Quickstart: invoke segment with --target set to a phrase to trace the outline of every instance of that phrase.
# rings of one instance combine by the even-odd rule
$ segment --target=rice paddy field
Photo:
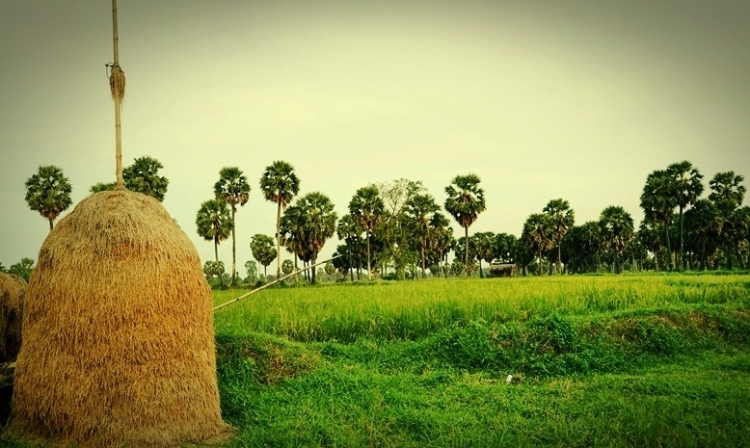
[[[218,370],[223,418],[236,428],[227,447],[493,447],[644,446],[663,447],[750,446],[750,275],[671,275],[578,276],[498,279],[462,279],[335,284],[306,287],[288,286],[261,292],[215,313]],[[243,291],[215,291],[214,300],[217,305],[238,296]],[[0,435],[0,445],[29,446],[12,442]]]

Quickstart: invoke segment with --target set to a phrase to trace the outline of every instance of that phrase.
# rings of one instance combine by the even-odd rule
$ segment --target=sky
[[[249,202],[237,212],[237,266],[252,258],[248,243],[254,233],[274,234],[276,207],[259,193],[260,174],[276,159],[290,162],[301,180],[301,194],[319,190],[330,197],[342,217],[354,192],[367,184],[401,179],[420,180],[441,205],[445,200],[445,188],[455,175],[473,173],[480,177],[488,208],[469,230],[520,234],[525,219],[557,197],[569,200],[579,224],[596,219],[606,206],[621,205],[640,223],[639,197],[648,173],[686,159],[694,164],[708,180],[717,172],[733,170],[750,181],[750,1],[645,0],[377,1],[119,0],[120,63],[128,79],[122,119],[124,166],[141,156],[158,158],[170,183],[163,205],[195,244],[203,260],[213,259],[213,244],[198,237],[194,219],[202,201],[209,200],[221,167],[238,166],[247,175],[252,187]],[[59,165],[72,184],[74,205],[87,196],[93,183],[115,181],[114,111],[104,65],[113,60],[111,3],[107,0],[0,0],[0,261],[7,267],[25,257],[35,259],[49,228],[46,220],[26,206],[24,182],[42,165]],[[231,241],[219,246],[221,260],[231,265]],[[327,243],[320,256],[330,255],[338,243],[335,237]]]

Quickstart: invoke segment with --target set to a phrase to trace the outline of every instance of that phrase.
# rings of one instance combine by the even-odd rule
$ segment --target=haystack
[[[82,201],[51,232],[43,244],[25,298],[22,347],[17,362],[13,403],[15,425],[25,432],[71,440],[85,446],[173,446],[182,442],[207,440],[223,433],[228,426],[221,419],[217,381],[211,292],[205,281],[196,248],[156,199],[121,189],[93,194]]]
[[[21,344],[21,326],[24,294],[27,288],[27,283],[21,278],[17,276],[0,272],[0,363],[9,362],[15,360],[18,354]]]

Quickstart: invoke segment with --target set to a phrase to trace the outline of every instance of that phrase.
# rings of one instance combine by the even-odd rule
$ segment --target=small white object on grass
[[[508,383],[511,383],[513,378],[513,375],[508,375],[506,379],[507,384]]]

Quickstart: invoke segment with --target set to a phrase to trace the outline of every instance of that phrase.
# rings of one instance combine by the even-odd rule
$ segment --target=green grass
[[[585,316],[619,311],[679,308],[713,305],[747,307],[750,303],[750,276],[654,276],[624,276],[558,277],[470,280],[461,279],[400,282],[275,289],[250,297],[217,313],[215,321],[218,334],[241,334],[248,331],[287,336],[293,340],[307,342],[333,340],[349,343],[365,336],[381,340],[407,339],[414,340],[425,337],[443,328],[480,319],[490,323],[518,321],[554,314]],[[217,304],[238,296],[237,292],[224,291],[214,293]]]
[[[669,446],[680,447],[750,447],[750,278],[746,275],[626,275],[478,280],[439,280],[271,289],[222,310],[215,315],[219,384],[224,418],[237,428],[229,447],[467,447]],[[242,293],[216,291],[214,303],[222,303]],[[7,438],[0,435],[0,446],[26,446]]]

